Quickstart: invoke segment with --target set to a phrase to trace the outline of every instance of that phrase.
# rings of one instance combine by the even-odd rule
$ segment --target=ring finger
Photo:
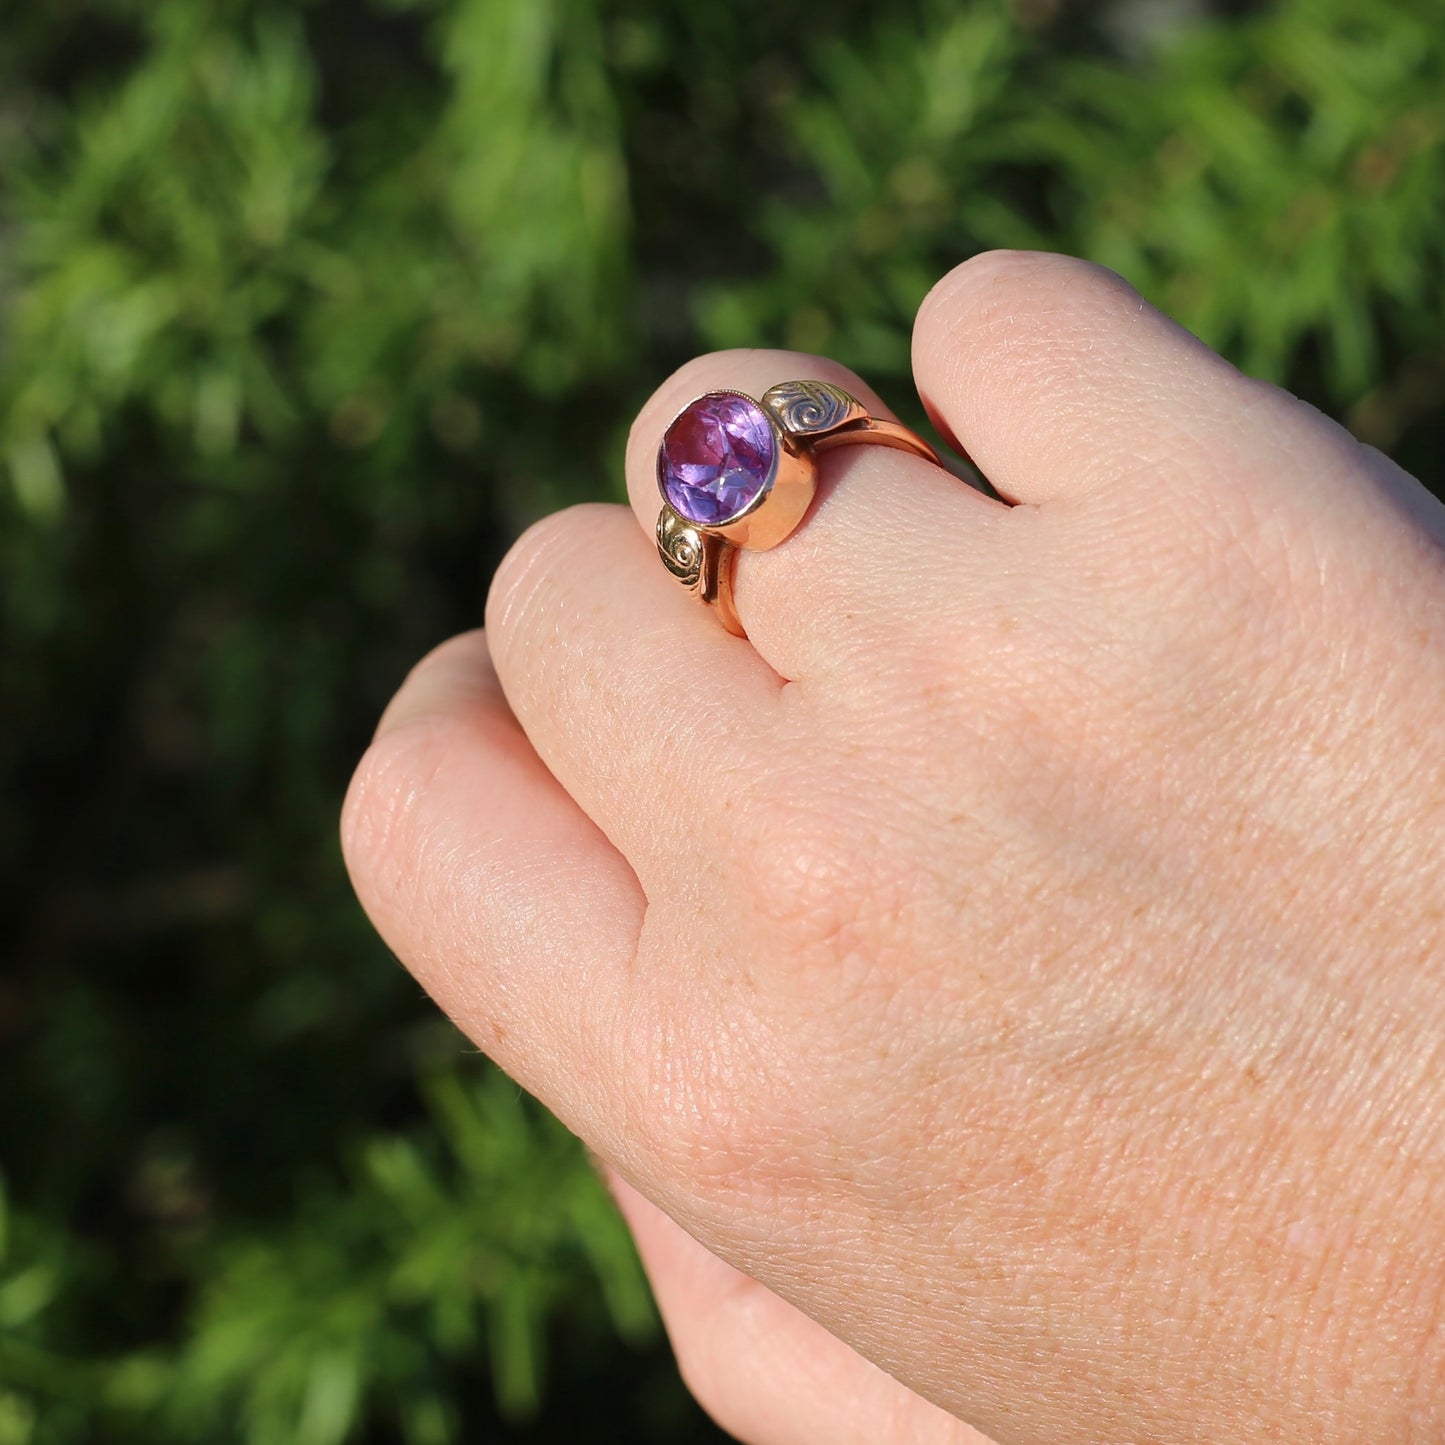
[[[743,550],[736,559],[736,602],[750,641],[779,674],[791,680],[851,670],[856,660],[877,656],[880,629],[890,638],[909,631],[910,609],[929,606],[932,597],[976,584],[985,555],[997,549],[991,531],[1008,525],[1009,507],[988,498],[936,464],[903,451],[876,445],[849,445],[818,456],[818,497],[800,528],[765,555]],[[758,399],[777,382],[820,379],[845,389],[877,419],[895,420],[893,413],[863,380],[834,361],[799,353],[766,349],[711,353],[688,364],[666,380],[640,412],[628,443],[627,474],[630,501],[649,538],[653,535],[661,505],[657,474],[658,446],[671,420],[693,399],[712,391],[738,391]],[[959,544],[968,547],[968,564],[960,568]]]

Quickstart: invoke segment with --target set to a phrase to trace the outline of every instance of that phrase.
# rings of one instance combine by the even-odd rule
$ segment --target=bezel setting
[[[689,401],[670,421],[658,450],[657,471],[659,489],[665,505],[677,514],[685,527],[719,537],[736,546],[758,551],[777,545],[801,522],[816,490],[817,470],[813,459],[781,425],[771,408],[739,390],[717,389]],[[703,523],[685,515],[673,504],[667,493],[667,442],[679,422],[700,406],[724,398],[738,398],[764,418],[773,438],[773,457],[769,472],[750,501],[736,513],[717,523]]]

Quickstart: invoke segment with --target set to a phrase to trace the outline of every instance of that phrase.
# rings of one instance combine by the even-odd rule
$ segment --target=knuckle
[[[599,529],[615,527],[620,509],[615,504],[591,502],[573,505],[550,514],[531,524],[511,546],[494,573],[486,603],[486,629],[497,650],[502,651],[523,632],[530,632],[529,622],[559,594],[553,582],[582,550],[596,545]]]
[[[736,883],[749,930],[773,965],[770,982],[781,996],[838,998],[855,993],[872,995],[884,980],[908,927],[919,884],[905,841],[890,836],[864,785],[851,803],[820,786],[816,797],[800,801],[795,793],[781,793],[753,805],[740,858]]]
[[[770,1405],[773,1381],[766,1377],[767,1341],[776,1329],[771,1298],[761,1284],[741,1278],[708,1310],[691,1316],[683,1327],[673,1329],[672,1340],[682,1380],[699,1405],[721,1429],[744,1441],[759,1439],[754,1431],[759,1406]]]
[[[438,644],[413,668],[384,715],[375,737],[355,768],[340,813],[340,836],[343,858],[362,897],[413,871],[420,852],[423,805],[436,779],[479,728],[495,727],[497,720],[490,709],[473,705],[486,694],[485,678],[491,670],[485,633],[474,629]]]
[[[356,768],[342,808],[341,831],[343,857],[358,894],[370,915],[389,917],[409,908],[414,899],[417,879],[425,875],[421,860],[428,847],[422,802],[453,751],[455,724],[441,715],[413,718],[373,741]]]
[[[701,354],[683,363],[662,383],[654,394],[653,401],[664,399],[682,388],[699,385],[718,384],[720,378],[747,369],[751,361],[762,353],[756,348],[729,348]]]
[[[860,861],[847,841],[839,836],[839,830],[801,808],[780,807],[775,804],[758,811],[752,822],[742,864],[742,884],[755,922],[789,954],[831,952],[843,942],[858,913],[865,888],[859,874]]]
[[[966,288],[973,289],[1013,277],[1026,279],[1048,271],[1090,264],[1073,257],[1046,251],[1034,251],[1022,248],[998,247],[979,252],[961,262],[949,271],[935,287],[935,291],[944,294],[954,294]]]
[[[766,1086],[771,1070],[760,1052],[745,1006],[734,1007],[728,1027],[717,1026],[718,1007],[680,1009],[670,993],[651,991],[630,1019],[620,1082],[626,1139],[649,1170],[661,1170],[694,1195],[721,1201],[752,1193],[750,1179],[770,1125],[766,1118],[774,1091]],[[746,992],[733,980],[718,980],[718,988]]]
[[[1146,304],[1124,277],[1096,263],[1051,253],[997,251],[972,258],[942,280],[921,308],[915,335],[915,356],[929,358],[956,396],[985,398],[993,412],[1003,405],[1008,420],[1021,428],[1033,426],[1038,396],[1048,394],[1057,425],[1072,428],[1096,421],[1100,387],[1121,387],[1100,364],[1100,337],[1118,338],[1131,327]],[[1110,396],[1110,404],[1127,405],[1130,397]]]
[[[958,265],[933,286],[919,313],[927,324],[967,324],[972,335],[1005,325],[1014,330],[1055,316],[1066,306],[1096,303],[1101,298],[1116,306],[1125,297],[1138,304],[1138,294],[1121,275],[1097,263],[1064,254],[999,248],[977,254]]]
[[[676,972],[680,948],[691,958],[685,982],[636,988],[613,1053],[622,1063],[618,1082],[624,1139],[638,1166],[665,1176],[723,1223],[773,1208],[780,1190],[799,1173],[800,1143],[814,1125],[800,1087],[810,1062],[799,1057],[797,1025],[788,1006],[781,1007],[775,972],[744,929],[725,927],[708,939],[650,913],[635,963],[640,975],[650,980]]]

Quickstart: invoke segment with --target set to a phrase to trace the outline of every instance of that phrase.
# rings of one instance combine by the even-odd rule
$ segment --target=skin
[[[829,452],[813,512],[782,546],[740,556],[736,595],[749,640],[733,639],[664,572],[653,551],[655,445],[669,418],[695,394],[811,376],[835,380],[887,415],[865,383],[826,359],[760,350],[707,355],[668,379],[637,419],[626,462],[632,507],[573,507],[528,530],[497,572],[483,632],[449,641],[412,672],[359,768],[344,811],[344,848],[360,898],[391,947],[474,1041],[560,1115],[606,1163],[655,1284],[685,1376],[719,1423],[749,1443],[1421,1442],[1445,1439],[1445,612],[1442,510],[1416,481],[1297,398],[1240,374],[1108,271],[1067,257],[998,251],[965,262],[929,294],[914,327],[914,380],[942,434],[958,439],[1012,507],[915,458],[874,446]]]

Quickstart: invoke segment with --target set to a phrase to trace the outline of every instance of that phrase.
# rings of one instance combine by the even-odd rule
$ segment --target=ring
[[[702,601],[715,607],[721,624],[734,636],[746,636],[733,601],[733,576],[737,549],[763,550],[778,545],[799,525],[814,495],[817,481],[816,453],[841,445],[876,444],[903,450],[941,466],[937,453],[920,436],[898,423],[873,417],[851,394],[828,382],[805,380],[775,384],[758,401],[738,391],[712,391],[690,401],[668,425],[658,449],[657,475],[664,503],[657,524],[658,553],[671,573]]]

